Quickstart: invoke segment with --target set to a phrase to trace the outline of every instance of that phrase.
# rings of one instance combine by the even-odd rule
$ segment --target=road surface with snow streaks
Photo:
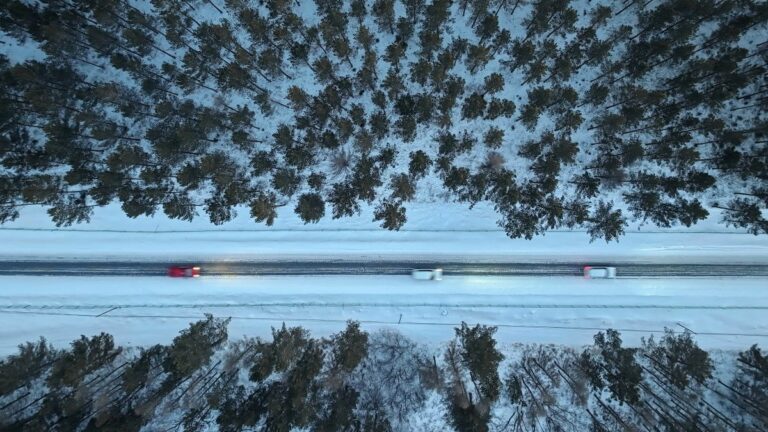
[[[611,262],[536,263],[475,263],[426,261],[296,261],[274,262],[239,261],[194,262],[201,267],[203,275],[222,276],[295,275],[407,275],[414,268],[442,268],[445,275],[504,276],[580,276],[584,265],[601,266],[611,266]],[[0,261],[0,275],[83,276],[162,276],[170,265],[191,263],[112,261],[99,262],[89,261]],[[667,264],[615,264],[619,277],[633,278],[644,277],[764,277],[768,276],[768,265],[757,265]]]

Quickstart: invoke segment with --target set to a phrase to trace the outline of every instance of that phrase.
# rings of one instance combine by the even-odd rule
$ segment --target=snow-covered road
[[[462,321],[500,326],[498,337],[501,343],[525,342],[587,344],[596,331],[610,327],[621,329],[630,344],[666,327],[692,329],[703,346],[722,348],[737,348],[768,341],[768,280],[763,278],[719,279],[702,278],[587,280],[575,277],[448,277],[440,283],[415,281],[403,276],[318,276],[210,277],[193,280],[176,280],[167,278],[6,276],[0,278],[0,353],[8,353],[19,343],[45,334],[55,345],[64,345],[77,336],[105,331],[113,333],[121,344],[140,345],[169,341],[183,326],[207,313],[233,317],[231,335],[269,336],[270,327],[283,323],[310,326],[315,333],[326,334],[338,331],[345,320],[356,319],[368,327],[396,326],[403,332],[423,342],[445,340],[452,327]]]
[[[405,261],[333,261],[318,259],[310,261],[195,261],[194,265],[201,266],[204,276],[234,276],[299,275],[315,276],[326,275],[409,275],[414,268],[442,268],[446,276],[581,276],[585,265],[619,266],[619,275],[623,278],[682,277],[768,277],[768,265],[762,264],[685,264],[647,263],[639,264],[604,262],[539,263],[513,262],[448,262],[435,260]],[[16,275],[63,276],[127,276],[136,277],[165,275],[169,266],[178,263],[171,261],[92,261],[59,260],[55,261],[0,261],[0,276]]]
[[[461,321],[497,325],[499,343],[534,342],[579,345],[591,343],[594,332],[608,327],[619,328],[630,344],[667,327],[692,329],[703,346],[741,349],[754,343],[768,343],[768,279],[648,278],[590,282],[577,277],[515,277],[449,276],[440,284],[418,283],[405,276],[316,276],[204,277],[197,280],[175,280],[159,277],[91,277],[0,276],[0,353],[10,353],[18,343],[44,335],[60,347],[82,334],[112,332],[120,344],[141,345],[170,341],[187,323],[207,313],[232,317],[231,336],[269,336],[271,325],[302,325],[322,336],[339,331],[347,319],[360,320],[368,329],[390,325],[426,344],[447,340]],[[729,231],[714,223],[693,228],[653,232],[634,226],[618,243],[590,242],[584,232],[550,232],[533,240],[511,240],[496,226],[494,208],[482,203],[469,212],[463,205],[440,202],[409,206],[409,223],[398,233],[377,229],[366,209],[361,217],[306,225],[289,210],[270,228],[254,225],[246,209],[223,231],[200,219],[188,224],[163,217],[128,219],[117,205],[100,211],[91,223],[72,230],[55,230],[43,209],[26,209],[22,218],[0,229],[0,261],[35,260],[87,263],[155,261],[157,275],[168,262],[228,262],[257,261],[266,265],[297,261],[354,262],[513,263],[574,265],[567,274],[578,274],[577,263],[617,263],[620,276],[627,276],[628,265],[768,265],[768,237]]]

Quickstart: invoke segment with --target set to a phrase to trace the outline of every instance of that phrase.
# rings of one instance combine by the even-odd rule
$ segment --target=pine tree
[[[492,125],[486,132],[483,136],[483,142],[488,148],[493,149],[497,149],[501,147],[503,142],[504,136],[504,131]]]
[[[437,30],[446,22],[450,14],[450,9],[451,1],[449,0],[433,0],[426,7],[424,15],[425,17],[424,26],[432,31]]]
[[[665,328],[664,336],[657,343],[651,338],[643,343],[643,348],[653,361],[653,366],[661,370],[670,383],[682,390],[688,388],[691,381],[701,384],[712,377],[714,366],[707,352],[699,348],[688,331],[676,335],[671,329]]]
[[[353,184],[345,183],[335,183],[329,195],[328,200],[333,205],[333,218],[336,219],[346,216],[352,216],[359,213],[360,209],[358,201],[358,194]]]
[[[379,31],[384,32],[394,33],[395,18],[394,7],[394,0],[375,0],[372,6],[371,11],[379,28]]]
[[[208,214],[210,222],[215,225],[221,225],[233,219],[237,214],[233,207],[235,203],[231,203],[226,200],[221,192],[218,193],[204,200],[204,211]]]
[[[420,178],[425,176],[432,162],[428,156],[423,150],[418,150],[410,153],[409,172],[410,176],[415,179]]]
[[[477,93],[473,93],[465,99],[462,108],[462,118],[467,119],[473,119],[482,116],[487,104],[482,94]]]
[[[356,78],[357,82],[361,89],[360,91],[363,92],[368,90],[375,91],[378,77],[377,75],[376,68],[378,63],[378,59],[374,51],[366,50],[364,56],[363,64],[357,74]]]
[[[41,376],[47,369],[60,355],[59,351],[54,349],[45,338],[41,337],[37,342],[27,342],[18,346],[18,353],[9,356],[0,362],[0,394],[9,395],[18,389],[26,385]]]
[[[389,120],[385,111],[379,111],[371,114],[368,123],[371,129],[371,133],[378,139],[380,140],[386,137],[389,133]]]
[[[405,50],[406,48],[405,43],[396,40],[387,46],[384,57],[384,60],[388,61],[394,68],[400,68],[400,61],[405,54]]]
[[[466,60],[466,64],[469,69],[470,73],[474,74],[485,66],[491,59],[491,53],[490,48],[480,45],[469,45]]]
[[[358,198],[369,203],[375,199],[375,188],[382,186],[381,174],[375,165],[375,161],[369,157],[361,157],[354,168],[352,176],[352,184],[356,191]]]
[[[357,418],[355,412],[355,408],[358,402],[358,395],[357,391],[346,385],[334,391],[328,396],[329,400],[329,407],[328,411],[322,414],[318,422],[313,429],[320,432],[332,432],[342,430],[350,430],[353,425],[357,423]]]
[[[272,226],[277,215],[276,208],[277,208],[276,197],[274,193],[260,193],[250,202],[250,216],[258,223],[263,222],[268,226]]]
[[[413,22],[405,17],[401,17],[397,19],[396,30],[396,41],[398,41],[402,44],[404,49],[407,49],[408,42],[413,35],[414,31]]]
[[[528,64],[535,59],[535,46],[531,40],[515,40],[512,44],[510,56],[510,60],[505,62],[512,72],[516,70],[520,67]]]
[[[348,373],[355,370],[368,353],[368,334],[364,331],[361,332],[359,322],[353,321],[348,321],[346,329],[342,332],[335,334],[331,337],[332,350],[333,368]]]
[[[162,203],[163,211],[165,215],[172,219],[177,219],[187,221],[192,221],[197,214],[196,207],[192,200],[187,193],[175,193]]]
[[[77,223],[89,222],[93,211],[93,206],[88,204],[86,195],[83,192],[78,195],[69,195],[58,197],[47,210],[48,215],[57,227],[68,226]]]
[[[381,227],[390,230],[398,230],[406,223],[406,213],[404,208],[399,201],[393,200],[383,200],[376,208],[374,212],[374,217],[373,221],[376,222],[381,221]]]
[[[609,329],[605,333],[599,332],[594,337],[594,349],[583,352],[580,359],[580,365],[589,379],[591,386],[595,389],[601,389],[607,387],[611,393],[612,397],[622,403],[637,404],[640,400],[641,395],[639,389],[642,379],[642,370],[635,357],[636,349],[622,347],[622,342],[619,331]]]
[[[325,182],[326,178],[325,174],[318,172],[314,172],[307,177],[307,182],[308,186],[318,192],[321,191]]]
[[[294,211],[297,213],[304,223],[316,223],[325,215],[325,204],[321,196],[316,193],[305,193],[300,196],[296,207]]]
[[[110,334],[103,333],[89,338],[82,336],[71,343],[71,349],[62,353],[60,359],[54,363],[50,373],[46,380],[48,385],[53,388],[59,388],[63,386],[74,387],[78,386],[84,379],[89,374],[112,362],[123,350],[119,347],[115,347],[113,338]]]
[[[598,238],[602,238],[607,242],[616,239],[624,233],[624,228],[627,223],[620,209],[614,210],[611,203],[600,201],[590,216],[587,220],[588,224],[587,230],[592,241]]]
[[[500,91],[504,88],[504,79],[502,75],[498,73],[493,73],[485,77],[484,82],[484,94],[494,94]]]
[[[504,357],[496,347],[496,342],[493,337],[498,328],[478,325],[470,327],[462,321],[461,328],[454,328],[459,344],[462,362],[469,372],[473,384],[477,387],[478,395],[490,401],[494,401],[499,397],[501,389],[501,383],[498,373],[498,365]]]
[[[500,117],[511,118],[514,113],[516,109],[516,105],[510,100],[497,98],[495,97],[490,100],[487,108],[486,113],[484,117],[487,120],[494,120]]]
[[[442,41],[443,41],[441,33],[436,30],[423,29],[419,34],[419,46],[420,50],[419,53],[420,61],[426,62],[428,65],[432,60],[433,54],[439,50],[442,46]]]
[[[392,190],[392,197],[403,202],[407,202],[413,199],[415,195],[415,189],[410,176],[404,173],[400,174],[392,175],[389,188]]]
[[[350,16],[351,16],[357,19],[359,24],[363,24],[362,23],[367,14],[367,9],[365,0],[352,0],[350,4]]]
[[[594,106],[598,106],[602,104],[607,98],[609,94],[609,88],[599,83],[593,83],[590,87],[586,93],[584,97],[584,103],[588,103]]]
[[[750,233],[756,235],[768,233],[768,220],[762,216],[762,212],[760,206],[756,203],[750,200],[742,198],[734,198],[724,205],[715,202],[714,207],[723,210],[722,222],[727,225],[745,229]]]
[[[406,15],[409,21],[413,25],[415,25],[425,9],[426,0],[405,0],[404,4],[406,11]]]
[[[757,407],[765,407],[768,402],[768,357],[755,343],[749,349],[739,353],[736,364],[738,372],[734,374],[731,392],[738,398],[746,399],[752,404]]]
[[[485,41],[492,38],[499,30],[499,24],[497,15],[493,14],[486,14],[483,18],[477,21],[477,25],[475,28],[475,34],[479,39],[478,43],[482,45]]]
[[[395,67],[391,67],[388,72],[382,83],[382,87],[387,90],[387,95],[391,101],[397,100],[402,92],[405,90],[405,86],[400,75],[399,75]]]
[[[282,195],[289,197],[293,195],[298,189],[301,179],[297,172],[292,169],[279,169],[274,172],[272,179],[272,187]]]

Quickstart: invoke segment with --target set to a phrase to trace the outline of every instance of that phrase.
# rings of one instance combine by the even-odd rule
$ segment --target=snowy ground
[[[117,203],[94,209],[94,214],[89,223],[77,224],[62,230],[93,231],[105,230],[114,231],[146,232],[179,231],[193,232],[206,231],[245,231],[270,232],[290,230],[295,231],[335,231],[344,230],[388,232],[373,221],[373,207],[362,203],[360,215],[338,219],[325,218],[316,223],[306,224],[296,214],[290,206],[278,208],[278,216],[271,227],[252,221],[247,207],[236,208],[237,214],[231,221],[219,226],[212,225],[206,217],[199,217],[190,222],[169,218],[161,213],[148,217],[128,218]],[[445,201],[439,202],[421,199],[409,203],[407,210],[408,221],[399,232],[443,232],[447,231],[496,232],[503,235],[503,231],[497,224],[498,214],[490,203],[480,202],[471,209],[464,203]],[[721,216],[719,210],[713,208],[709,217],[692,227],[675,226],[670,228],[660,228],[650,224],[631,223],[626,233],[642,232],[715,233],[743,233],[744,231],[727,227],[717,222]],[[30,206],[20,209],[20,219],[1,225],[1,229],[56,229],[43,206]],[[589,236],[583,233],[579,243],[588,243]]]
[[[112,259],[128,260],[197,261],[249,259],[266,260],[294,259],[317,260],[339,259],[364,260],[442,259],[456,261],[544,262],[585,262],[589,261],[687,263],[768,263],[768,243],[765,238],[742,234],[723,234],[639,233],[626,235],[620,243],[585,243],[583,233],[561,232],[551,233],[534,241],[510,240],[499,232],[417,232],[347,231],[335,232],[313,231],[143,233],[99,232],[71,232],[9,231],[0,231],[0,259],[86,259],[102,261]]]
[[[107,277],[0,277],[0,353],[10,353],[18,343],[43,335],[61,347],[79,335],[108,331],[123,345],[144,345],[168,341],[190,322],[207,312],[232,318],[231,337],[269,335],[270,327],[285,322],[306,327],[319,336],[337,332],[348,318],[360,320],[367,329],[391,325],[423,343],[441,343],[452,336],[452,327],[463,321],[498,325],[500,343],[533,342],[579,345],[591,343],[594,332],[609,327],[620,329],[628,343],[639,343],[640,337],[682,325],[698,333],[697,340],[708,348],[742,349],[754,343],[768,343],[768,281],[756,279],[625,279],[589,282],[578,278],[531,278],[449,277],[441,283],[418,283],[405,277],[315,277],[201,278],[197,280]],[[707,232],[688,230],[653,231],[637,226],[617,243],[589,242],[585,232],[552,232],[531,241],[509,239],[494,225],[493,209],[479,205],[470,211],[462,205],[426,203],[409,207],[409,224],[400,232],[381,231],[366,214],[353,218],[305,225],[286,212],[271,229],[251,222],[246,212],[224,227],[213,227],[201,218],[191,223],[170,220],[162,216],[129,220],[114,206],[98,210],[91,224],[55,231],[41,208],[26,209],[20,219],[0,229],[0,259],[174,260],[300,259],[439,259],[469,261],[546,262],[586,262],[596,260],[616,262],[697,263],[768,263],[768,239],[710,225]]]
[[[270,335],[270,327],[285,323],[305,326],[318,336],[337,332],[348,319],[360,320],[366,329],[394,326],[406,335],[427,344],[445,341],[452,336],[452,327],[463,321],[500,326],[497,338],[502,345],[520,342],[556,343],[575,346],[591,343],[593,333],[609,327],[620,329],[627,343],[638,344],[641,337],[660,332],[667,326],[681,330],[683,325],[697,333],[696,339],[705,348],[741,349],[755,343],[763,345],[768,341],[768,297],[765,292],[768,281],[761,279],[622,279],[604,281],[575,278],[483,277],[448,277],[440,283],[415,281],[401,276],[341,277],[213,277],[188,280],[161,278],[87,277],[50,278],[44,277],[0,277],[0,354],[10,354],[18,343],[44,335],[57,346],[63,346],[81,334],[112,333],[118,343],[130,346],[169,342],[186,324],[208,313],[231,318],[230,337]]]
[[[587,233],[570,231],[551,232],[531,240],[510,240],[495,224],[495,216],[492,207],[481,204],[470,210],[460,203],[422,203],[409,206],[409,223],[402,231],[390,232],[377,227],[369,214],[340,220],[323,220],[317,224],[304,225],[291,211],[283,211],[272,228],[253,223],[245,210],[232,222],[220,227],[213,226],[201,218],[190,223],[169,219],[160,215],[129,220],[116,205],[98,210],[91,224],[75,226],[68,230],[56,230],[41,207],[25,209],[21,218],[0,228],[0,259],[82,259],[187,260],[244,259],[277,260],[288,257],[292,259],[367,259],[442,258],[448,260],[579,262],[593,260],[617,262],[748,263],[768,263],[768,238],[727,230],[713,222],[692,229],[652,230],[637,225],[617,242],[589,242]]]

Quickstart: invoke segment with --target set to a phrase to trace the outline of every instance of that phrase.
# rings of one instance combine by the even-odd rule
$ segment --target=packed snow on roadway
[[[628,344],[638,344],[641,337],[663,332],[664,328],[693,331],[702,347],[742,349],[754,343],[768,342],[768,303],[764,279],[743,278],[738,280],[693,278],[589,280],[577,277],[485,277],[445,276],[442,281],[418,281],[406,276],[326,276],[202,277],[198,279],[176,279],[153,277],[42,277],[8,276],[0,278],[0,352],[10,354],[19,343],[45,335],[55,346],[64,346],[81,334],[112,333],[121,344],[146,346],[170,341],[182,327],[208,313],[221,317],[232,317],[231,336],[270,336],[270,328],[284,323],[304,326],[320,336],[337,332],[347,320],[358,320],[365,329],[393,328],[425,345],[443,340],[461,321],[498,326],[497,338],[501,343],[530,342],[579,346],[589,344],[597,330],[619,328]]]

